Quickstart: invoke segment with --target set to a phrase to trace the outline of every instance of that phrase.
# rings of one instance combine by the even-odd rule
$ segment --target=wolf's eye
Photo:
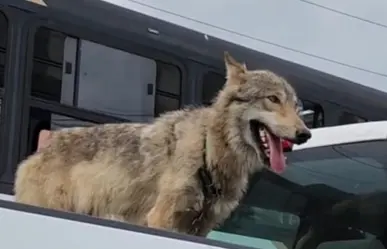
[[[268,96],[268,99],[272,102],[277,104],[281,102],[280,101],[278,97],[274,95],[270,95],[272,96]]]

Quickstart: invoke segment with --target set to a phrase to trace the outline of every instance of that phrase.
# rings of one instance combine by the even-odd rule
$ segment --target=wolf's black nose
[[[304,143],[311,138],[311,132],[309,130],[305,129],[306,130],[300,130],[296,132],[296,137],[295,141],[297,144],[301,144]]]

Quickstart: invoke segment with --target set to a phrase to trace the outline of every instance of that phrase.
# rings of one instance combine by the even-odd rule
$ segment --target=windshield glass
[[[387,158],[384,152],[387,145],[384,141],[360,143],[308,149],[287,153],[288,169],[280,176],[268,171],[256,175],[252,180],[248,191],[241,204],[228,220],[218,229],[209,234],[209,238],[225,241],[254,248],[271,249],[288,249],[295,248],[299,249],[369,248],[385,248],[386,238],[384,234],[384,230],[387,217]]]
[[[325,184],[338,190],[354,194],[363,194],[378,190],[387,190],[387,178],[385,148],[381,145],[385,142],[374,142],[366,146],[362,143],[336,146],[290,153],[288,155],[288,162],[289,166],[282,176],[291,181],[304,186],[320,184]]]

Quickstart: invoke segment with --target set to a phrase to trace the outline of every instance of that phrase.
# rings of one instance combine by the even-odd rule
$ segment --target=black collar
[[[216,187],[213,181],[211,173],[211,172],[207,169],[206,164],[201,167],[198,170],[197,174],[202,186],[202,191],[206,202],[211,200],[211,201],[217,198],[221,195],[221,189]]]
[[[204,136],[203,147],[203,152],[202,156],[203,164],[198,170],[197,174],[202,186],[202,189],[205,200],[211,200],[211,201],[215,199],[221,195],[221,189],[217,187],[212,178],[212,175],[207,164],[207,159],[206,155],[207,147],[206,136]]]
[[[201,223],[202,219],[206,216],[212,205],[214,201],[216,201],[222,193],[222,190],[216,186],[212,178],[211,172],[207,166],[206,153],[206,137],[204,138],[203,155],[203,165],[198,169],[197,174],[199,180],[201,184],[204,197],[202,208],[192,222],[192,228],[190,233],[196,235],[200,232],[201,228]]]

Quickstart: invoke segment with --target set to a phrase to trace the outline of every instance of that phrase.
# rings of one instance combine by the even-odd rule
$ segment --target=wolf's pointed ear
[[[224,54],[224,58],[226,69],[226,78],[229,79],[233,79],[231,78],[237,79],[239,78],[240,80],[244,79],[243,75],[247,72],[247,69],[246,64],[242,64],[236,61],[229,53],[230,52],[225,51]]]

